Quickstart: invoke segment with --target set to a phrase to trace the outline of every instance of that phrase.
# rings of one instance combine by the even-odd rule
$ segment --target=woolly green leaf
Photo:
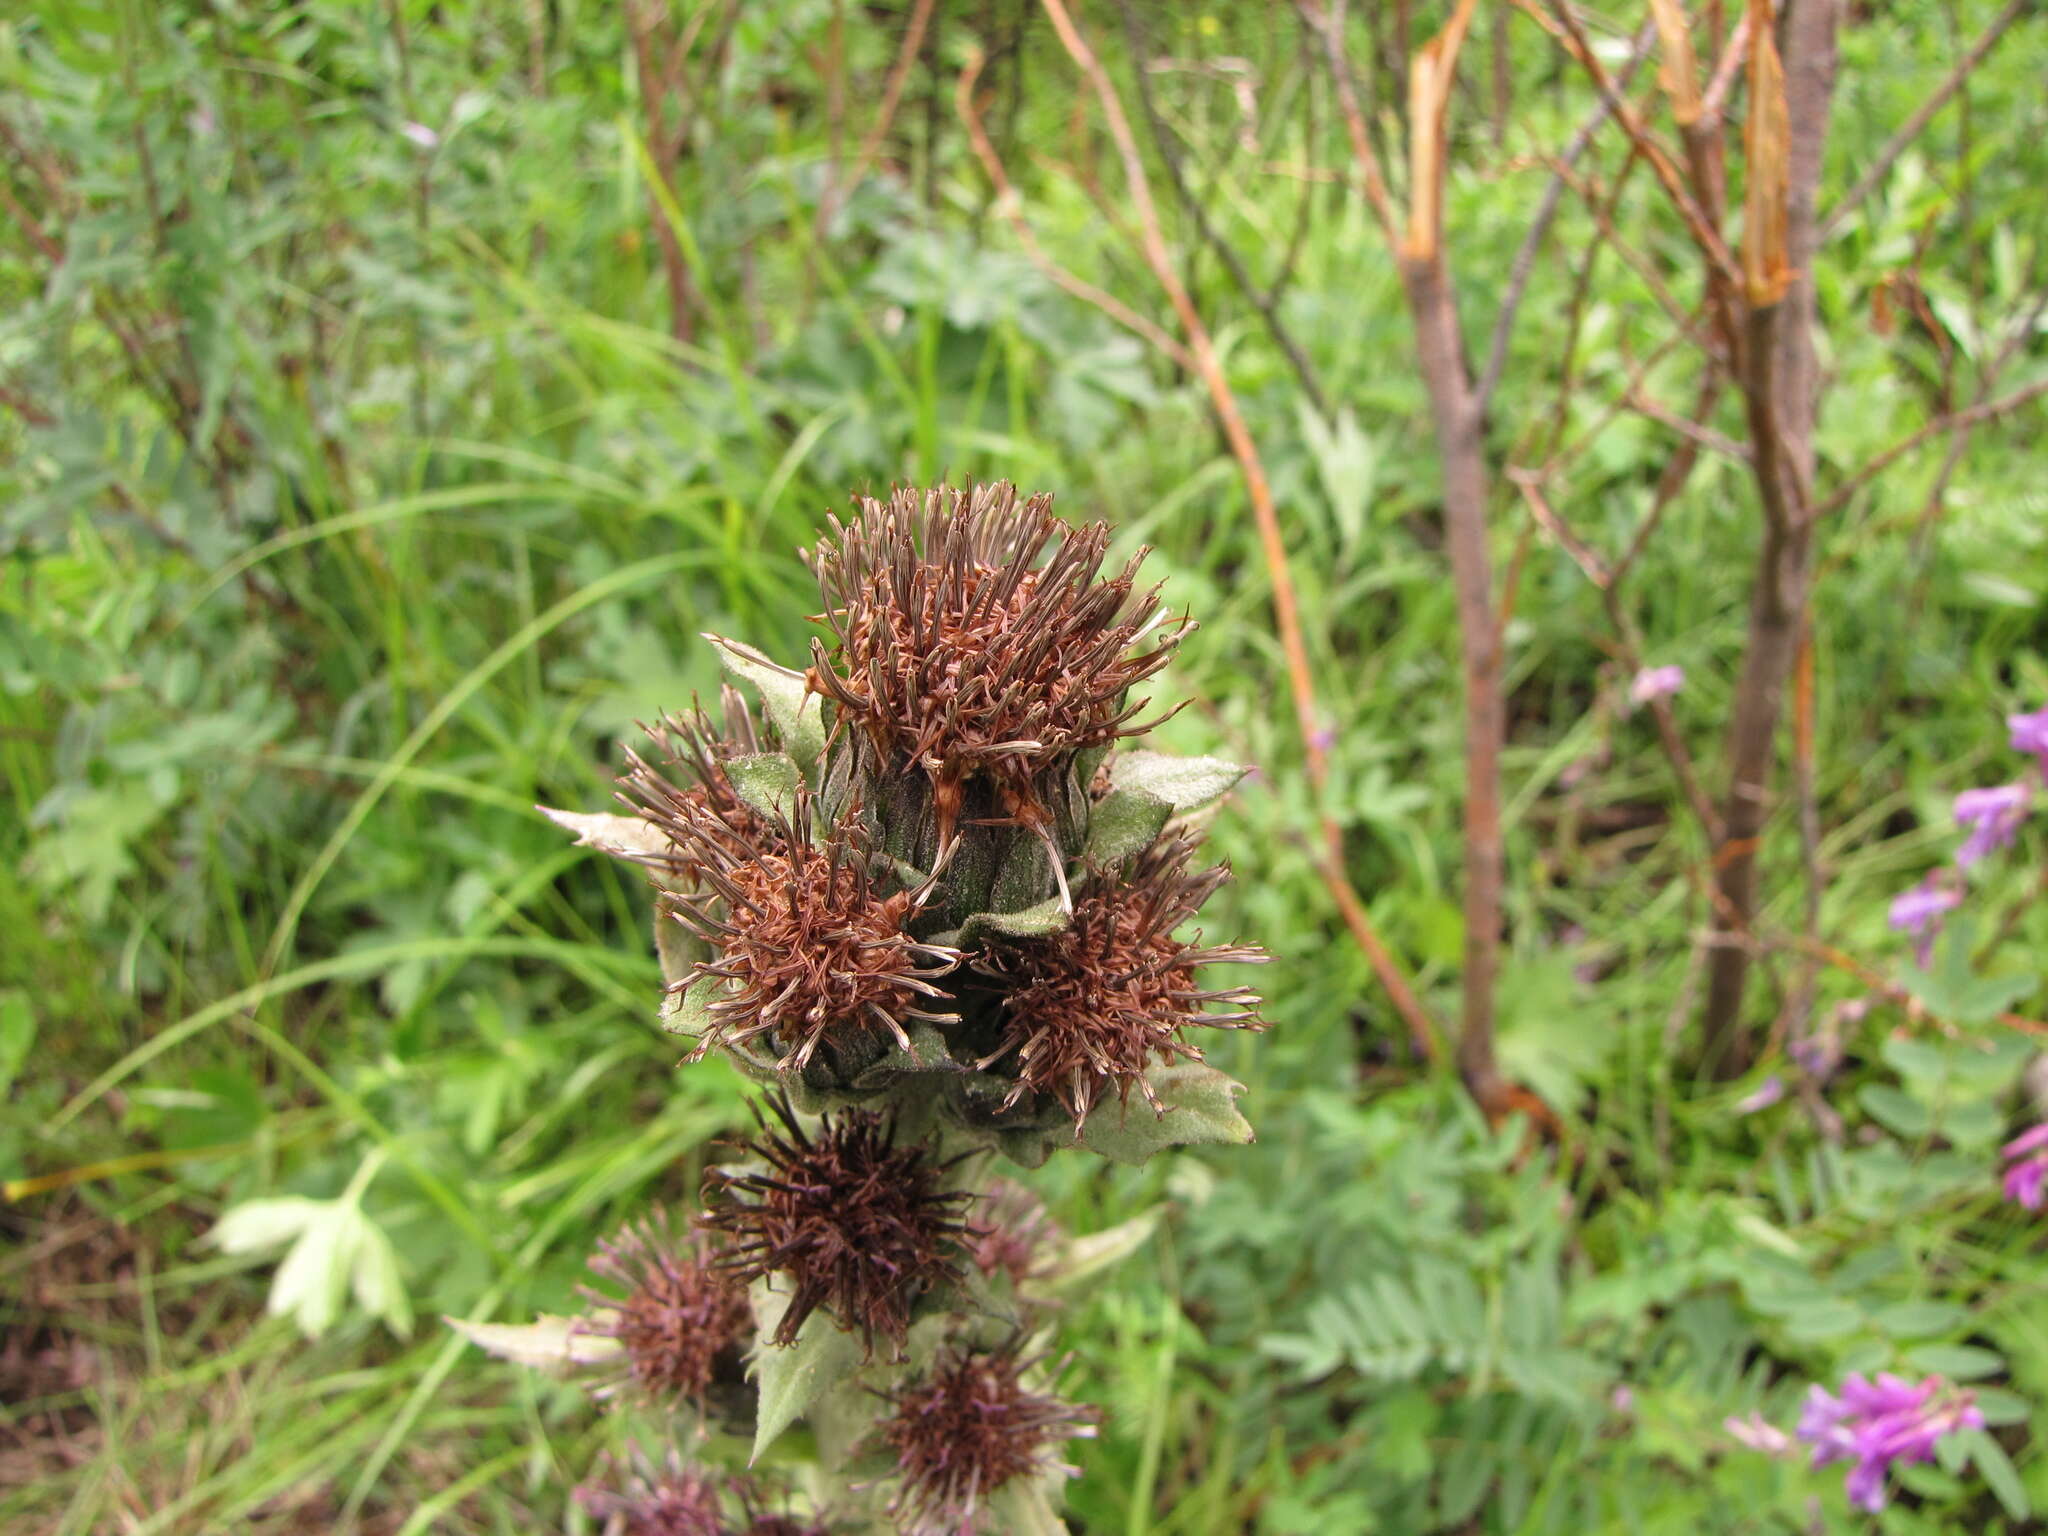
[[[230,1255],[247,1254],[278,1246],[295,1238],[322,1213],[325,1203],[304,1197],[290,1196],[242,1202],[224,1214],[207,1235],[206,1241]]]
[[[580,813],[536,805],[541,813],[557,825],[575,835],[576,845],[592,847],[610,855],[631,860],[641,856],[665,854],[669,846],[667,837],[651,823],[640,817],[603,813]]]
[[[1157,1229],[1164,1214],[1164,1206],[1155,1206],[1137,1216],[1102,1231],[1073,1239],[1066,1243],[1051,1267],[1050,1288],[1056,1291],[1066,1290],[1119,1263],[1142,1247]]]
[[[559,1372],[575,1366],[605,1363],[618,1355],[623,1346],[614,1338],[577,1331],[579,1319],[542,1314],[527,1324],[492,1324],[445,1316],[443,1321],[458,1333],[494,1356],[547,1372]]]
[[[987,935],[1014,938],[1042,937],[1063,930],[1071,921],[1071,913],[1062,908],[1057,896],[1019,911],[1003,913],[983,912],[969,916],[958,931],[957,946],[964,949],[973,947]]]
[[[749,1291],[759,1330],[753,1369],[758,1389],[755,1435],[749,1463],[756,1461],[787,1428],[862,1366],[864,1357],[861,1343],[855,1336],[838,1328],[832,1318],[821,1310],[808,1316],[792,1345],[780,1347],[768,1343],[788,1306],[789,1296],[761,1281]]]
[[[823,753],[825,737],[820,696],[809,691],[803,673],[784,668],[750,646],[709,633],[702,636],[719,649],[722,664],[737,678],[753,687],[760,695],[766,717],[780,737],[783,746],[803,770],[808,771]]]
[[[707,1007],[711,989],[720,984],[717,978],[699,975],[685,988],[665,995],[658,1016],[661,1025],[667,1032],[701,1038],[711,1026],[711,1020]]]
[[[404,1340],[411,1335],[413,1320],[411,1303],[399,1270],[396,1254],[385,1232],[367,1217],[363,1217],[350,1270],[350,1287],[357,1305],[369,1314],[382,1320],[395,1336]]]
[[[354,1205],[338,1202],[320,1202],[276,1271],[266,1307],[272,1316],[290,1316],[306,1337],[315,1339],[325,1333],[339,1316],[365,1219]]]
[[[1186,814],[1222,798],[1250,769],[1215,757],[1184,758],[1148,750],[1135,750],[1119,754],[1111,763],[1111,788],[1142,790],[1168,803],[1174,814]]]
[[[1174,805],[1143,788],[1121,788],[1113,790],[1090,813],[1085,855],[1099,865],[1115,864],[1153,844],[1174,812]]]
[[[722,765],[736,795],[751,808],[772,820],[786,819],[793,816],[801,776],[797,763],[792,757],[780,752],[737,756],[727,760]]]
[[[1252,1128],[1234,1104],[1245,1087],[1213,1067],[1200,1063],[1182,1063],[1153,1069],[1147,1077],[1166,1113],[1156,1113],[1144,1099],[1134,1096],[1130,1103],[1101,1102],[1084,1123],[1081,1140],[1091,1149],[1117,1162],[1140,1165],[1168,1146],[1207,1144],[1249,1144],[1255,1139]]]
[[[1033,1477],[1013,1479],[990,1494],[987,1501],[988,1528],[1012,1536],[1068,1536],[1068,1527],[1055,1511],[1045,1480]]]
[[[683,925],[661,899],[657,898],[653,923],[654,942],[663,980],[666,985],[674,985],[690,974],[699,960],[707,957],[708,951],[702,940]],[[662,1011],[665,1017],[672,1009],[665,1000]]]

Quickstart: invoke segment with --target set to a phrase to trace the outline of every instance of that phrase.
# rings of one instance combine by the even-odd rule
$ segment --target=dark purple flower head
[[[1955,854],[1958,868],[1967,868],[1987,854],[2011,844],[2029,811],[2031,796],[2025,785],[2010,784],[1996,787],[1968,790],[1956,795],[1953,812],[1958,825],[1970,829],[1970,835]]]
[[[1785,1085],[1782,1078],[1774,1074],[1766,1078],[1750,1093],[1738,1101],[1734,1107],[1737,1114],[1744,1116],[1755,1113],[1775,1105],[1783,1099],[1785,1092]]]
[[[1931,958],[1933,941],[1941,928],[1944,914],[1961,902],[1961,892],[1945,882],[1938,871],[1929,874],[1923,881],[1895,897],[1889,906],[1888,921],[1891,928],[1909,933],[1915,937],[1915,953],[1919,964],[1924,968]]]
[[[620,1296],[584,1287],[583,1294],[595,1304],[591,1317],[580,1326],[583,1332],[614,1339],[622,1346],[621,1378],[599,1392],[604,1397],[629,1386],[654,1402],[683,1397],[702,1404],[713,1384],[722,1381],[737,1385],[743,1381],[743,1351],[752,1318],[743,1293],[712,1260],[701,1238],[674,1236],[664,1214],[657,1212],[600,1243],[588,1266],[594,1274],[618,1287]]]
[[[1845,1487],[1851,1501],[1871,1513],[1884,1508],[1888,1473],[1893,1464],[1931,1461],[1937,1441],[1962,1428],[1982,1428],[1983,1418],[1969,1394],[1931,1376],[1916,1384],[1885,1372],[1873,1379],[1851,1372],[1837,1397],[1818,1385],[1810,1387],[1795,1434],[1813,1448],[1812,1464],[1817,1468],[1839,1461],[1853,1462]]]
[[[2005,1196],[2030,1211],[2039,1211],[2044,1203],[2044,1194],[2048,1194],[2048,1123],[2043,1123],[2006,1144],[2001,1154],[2008,1164],[2004,1173],[2003,1186]]]
[[[1632,704],[1641,705],[1656,699],[1672,696],[1684,685],[1685,676],[1683,667],[1674,664],[1638,670],[1631,681],[1630,698]]]
[[[2010,744],[2013,750],[2034,755],[2039,762],[2044,782],[2048,784],[2048,706],[2031,713],[2014,714],[2007,717],[2010,734]]]
[[[724,1536],[720,1481],[698,1468],[686,1465],[672,1448],[660,1467],[656,1467],[635,1446],[628,1467],[607,1456],[602,1480],[578,1486],[575,1497],[594,1519],[605,1522],[605,1529],[621,1536]]]

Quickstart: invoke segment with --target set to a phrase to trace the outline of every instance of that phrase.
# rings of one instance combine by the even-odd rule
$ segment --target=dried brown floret
[[[576,1489],[576,1497],[593,1518],[604,1522],[606,1536],[725,1536],[721,1507],[721,1481],[697,1468],[685,1465],[672,1448],[661,1467],[653,1467],[635,1446],[630,1473],[614,1458],[606,1458],[605,1482],[586,1484]]]
[[[1012,1180],[998,1180],[984,1193],[972,1232],[972,1260],[985,1279],[1007,1274],[1013,1286],[1020,1287],[1049,1275],[1050,1249],[1059,1231],[1037,1194]]]
[[[1041,832],[1050,818],[1041,777],[1079,752],[1145,729],[1130,723],[1146,702],[1126,703],[1128,690],[1164,667],[1188,623],[1168,624],[1146,649],[1134,649],[1159,616],[1158,593],[1134,588],[1142,552],[1111,577],[1099,577],[1111,533],[1105,523],[1076,528],[1054,517],[1047,494],[1019,503],[1014,486],[1002,483],[968,489],[897,490],[887,504],[861,497],[857,515],[807,557],[819,581],[833,647],[814,640],[809,685],[836,705],[835,728],[859,732],[884,775],[916,768],[929,777],[941,844],[958,822],[966,782],[977,775],[991,779],[1008,816]]]
[[[1012,1480],[1056,1470],[1072,1476],[1076,1469],[1055,1459],[1058,1445],[1064,1440],[1093,1436],[1097,1413],[1027,1389],[1022,1377],[1035,1361],[1022,1360],[1013,1345],[988,1353],[954,1352],[942,1357],[926,1377],[893,1396],[894,1413],[879,1424],[879,1435],[896,1454],[900,1489],[888,1508],[908,1536],[970,1536],[986,1529],[986,1498]]]
[[[685,715],[666,715],[646,730],[658,758],[658,765],[627,749],[628,772],[620,781],[620,799],[668,838],[668,856],[647,861],[655,867],[679,877],[685,888],[695,879],[697,868],[687,837],[687,828],[706,817],[756,840],[768,834],[765,823],[738,797],[722,765],[735,756],[755,754],[765,750],[744,700],[729,684],[720,691],[726,723],[721,733],[698,708]]]
[[[1154,1061],[1202,1060],[1201,1050],[1180,1037],[1187,1026],[1262,1028],[1256,994],[1241,986],[1207,990],[1196,984],[1199,967],[1218,962],[1261,962],[1266,954],[1255,947],[1200,945],[1174,937],[1228,873],[1221,866],[1190,875],[1187,866],[1196,844],[1174,836],[1154,844],[1122,868],[1104,871],[1081,888],[1068,926],[1045,937],[992,947],[975,960],[975,968],[1004,987],[1001,1044],[978,1064],[1015,1077],[1010,1104],[1032,1090],[1052,1096],[1079,1124],[1109,1087],[1125,1105],[1134,1085],[1160,1109],[1145,1072]]]
[[[911,1308],[921,1294],[960,1278],[968,1232],[960,1216],[973,1195],[944,1187],[954,1160],[939,1160],[922,1144],[897,1145],[892,1121],[878,1113],[854,1110],[823,1118],[814,1134],[805,1130],[785,1097],[769,1099],[779,1130],[755,1108],[760,1134],[747,1148],[768,1165],[766,1172],[711,1171],[707,1178],[707,1226],[728,1236],[731,1248],[722,1260],[742,1280],[779,1275],[790,1297],[772,1342],[792,1344],[809,1315],[823,1306],[843,1330],[859,1332],[870,1350],[878,1333],[900,1347],[908,1332]]]
[[[675,847],[694,872],[696,889],[671,898],[673,917],[707,943],[712,953],[673,985],[675,991],[709,978],[705,1027],[696,1056],[717,1044],[742,1045],[764,1034],[775,1043],[784,1070],[802,1069],[822,1044],[842,1043],[881,1031],[911,1051],[906,1021],[955,1022],[955,1015],[925,1010],[919,1001],[949,996],[933,982],[959,965],[960,951],[915,940],[907,930],[931,888],[884,892],[871,872],[872,858],[856,826],[834,827],[821,844],[812,837],[811,799],[800,791],[791,817],[764,834],[696,808],[674,822]]]
[[[714,1382],[739,1382],[743,1377],[743,1354],[752,1318],[743,1292],[713,1260],[701,1236],[677,1237],[664,1214],[657,1211],[600,1242],[588,1268],[623,1294],[582,1288],[595,1307],[580,1331],[617,1340],[622,1348],[620,1376],[599,1391],[608,1396],[628,1386],[656,1401],[682,1396],[701,1404]]]

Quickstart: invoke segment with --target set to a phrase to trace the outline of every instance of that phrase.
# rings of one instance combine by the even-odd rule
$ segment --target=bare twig
[[[1298,606],[1276,509],[1264,467],[1206,329],[1171,261],[1137,144],[1112,84],[1060,0],[1042,0],[1047,17],[1096,96],[1122,165],[1146,260],[1178,315],[1199,375],[1242,472],[1273,590],[1274,607],[1310,779],[1320,801],[1327,782],[1327,757],[1320,733],[1312,674],[1301,630]],[[1376,932],[1342,867],[1340,842],[1335,822],[1323,815],[1324,850],[1318,869],[1407,1027],[1419,1053],[1432,1062],[1440,1058],[1439,1031]]]
[[[1690,418],[1682,416],[1659,403],[1640,389],[1635,389],[1627,396],[1629,407],[1639,414],[1668,428],[1696,446],[1744,464],[1752,462],[1754,455],[1751,449],[1702,424],[1697,417]]]
[[[1398,224],[1377,155],[1373,148],[1351,78],[1344,44],[1345,0],[1331,0],[1328,11],[1318,11],[1310,0],[1297,0],[1303,17],[1322,39],[1346,129],[1365,192],[1390,250],[1399,248]]]
[[[1887,176],[1897,159],[1920,135],[2012,25],[2033,6],[2034,0],[2010,0],[1934,91],[1880,149],[1856,181],[1821,221],[1818,235],[1823,242],[1836,234],[1849,216]]]
[[[1482,413],[1488,408],[1503,372],[1515,319],[1537,257],[1562,199],[1565,186],[1564,174],[1554,174],[1511,265],[1509,282],[1492,330],[1487,361],[1475,392]],[[1604,95],[1557,159],[1564,171],[1574,166],[1613,112],[1615,96]],[[1627,91],[1655,36],[1654,26],[1647,24],[1639,31],[1633,51],[1617,82],[1617,92]]]
[[[1839,510],[1851,500],[1857,492],[1896,461],[1933,438],[1960,427],[1970,427],[2009,414],[2048,393],[2048,378],[2040,379],[1998,398],[1935,418],[1871,458],[1814,506],[1812,516],[1816,519]]]
[[[936,0],[917,0],[885,84],[883,97],[875,120],[857,150],[853,166],[845,176],[834,175],[821,196],[816,227],[821,235],[836,215],[841,201],[865,176],[893,124],[908,76],[919,54]]]

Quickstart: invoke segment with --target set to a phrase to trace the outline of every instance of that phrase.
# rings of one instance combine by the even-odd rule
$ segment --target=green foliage
[[[1168,205],[1174,254],[1217,338],[1278,497],[1329,744],[1330,788],[1316,801],[1295,736],[1261,554],[1199,389],[1019,252],[950,110],[956,51],[975,35],[991,58],[988,120],[1042,243],[1063,268],[1163,316],[1124,240],[1113,169],[1070,124],[1076,77],[1036,13],[947,8],[873,169],[820,228],[826,168],[866,131],[898,39],[848,6],[698,7],[705,110],[654,216],[623,7],[35,5],[0,23],[0,116],[37,154],[5,171],[7,190],[65,255],[54,266],[10,214],[0,235],[0,937],[0,1318],[30,1358],[88,1365],[0,1383],[25,1472],[0,1492],[0,1527],[65,1532],[381,1527],[485,1534],[556,1525],[606,1439],[580,1396],[403,1318],[449,1314],[516,1355],[509,1319],[571,1313],[590,1240],[651,1201],[690,1205],[711,1144],[741,1128],[746,1083],[722,1065],[677,1073],[636,873],[561,836],[531,806],[601,807],[632,726],[737,676],[806,767],[818,741],[782,674],[695,640],[707,628],[795,660],[813,595],[791,552],[851,487],[992,474],[1057,487],[1069,515],[1113,515],[1203,623],[1158,690],[1206,702],[1162,731],[1169,751],[1262,765],[1212,824],[1237,873],[1209,925],[1262,938],[1273,1034],[1214,1063],[1255,1108],[1259,1142],[1124,1164],[1052,1157],[1032,1179],[1082,1234],[1164,1207],[1159,1235],[1116,1279],[1067,1292],[1072,1395],[1109,1407],[1068,1509],[1085,1533],[2019,1531],[2047,1501],[2048,1312],[2039,1220],[1997,1198],[1995,1146],[2029,1119],[2025,1046],[1994,1015],[2043,1016],[2040,825],[1970,874],[1970,910],[1922,974],[1883,905],[1952,849],[1951,793],[2019,775],[1997,720],[2048,701],[2039,415],[1971,437],[1922,553],[1912,538],[1947,442],[1938,435],[1831,513],[1814,641],[1822,935],[1909,992],[1914,1008],[1825,967],[1813,1015],[1843,1059],[1835,1076],[1750,1115],[1687,1069],[1686,1003],[1706,848],[1613,661],[1601,596],[1504,493],[1495,555],[1513,570],[1503,1059],[1561,1115],[1561,1147],[1485,1128],[1417,1066],[1312,868],[1326,811],[1377,923],[1440,1018],[1456,1015],[1460,696],[1433,450],[1393,270],[1342,187],[1343,126],[1295,31],[1258,8],[1145,8],[1161,58],[1249,61],[1254,116],[1227,71],[1154,74],[1213,221],[1253,263],[1336,407],[1312,413],[1255,313]],[[1819,455],[1831,483],[1968,391],[2040,274],[2043,103],[2028,16],[1834,240],[1818,268],[1829,380]],[[1662,304],[1571,195],[1533,272],[1489,430],[1525,465],[1590,432],[1627,391],[1678,407],[1692,391]],[[1677,727],[1711,779],[1726,730],[1757,528],[1742,467],[1708,455],[1649,541],[1627,598],[1648,659],[1687,665]],[[1844,1504],[1838,1476],[1738,1448],[1721,1420],[1754,1410],[1789,1425],[1804,1386],[1854,1369],[1941,1370],[1973,1383],[1988,1420],[1874,1522]],[[1565,141],[1593,102],[1514,16],[1504,159],[1489,144],[1482,39],[1468,45],[1445,190],[1456,265],[1489,300],[1542,191],[1532,156]],[[1847,188],[1998,5],[1859,11],[1845,33],[1825,188]],[[1621,549],[1652,505],[1675,440],[1624,413],[1551,493],[1583,538]],[[1692,303],[1697,264],[1606,139],[1588,161],[1639,251]],[[1801,860],[1789,814],[1768,828],[1764,873],[1773,928],[1796,926]],[[656,216],[695,254],[691,327],[673,328]],[[1802,983],[1799,954],[1755,1004],[1766,1027]],[[1129,79],[1106,12],[1080,8],[1114,74]],[[1052,162],[1095,168],[1113,218]],[[836,119],[819,60],[849,71]],[[2037,339],[2003,379],[2039,378]]]

